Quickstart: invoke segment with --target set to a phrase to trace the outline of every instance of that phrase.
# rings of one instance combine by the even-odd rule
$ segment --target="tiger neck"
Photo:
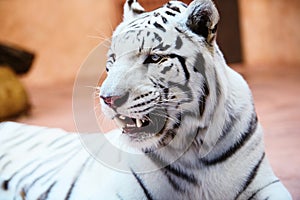
[[[182,115],[181,127],[176,132],[176,136],[164,153],[159,154],[162,160],[168,161],[169,157],[175,153],[172,152],[176,151],[176,155],[182,153],[180,157],[174,164],[182,165],[186,167],[189,166],[193,167],[198,166],[202,158],[206,158],[218,153],[219,149],[215,147],[218,142],[224,133],[227,123],[235,112],[234,108],[228,108],[228,105],[232,104],[231,99],[232,94],[240,96],[246,95],[240,93],[228,82],[226,77],[218,77],[218,74],[226,74],[226,69],[220,67],[222,72],[218,71],[215,66],[213,71],[207,73],[207,89],[210,92],[203,92],[207,96],[202,97],[202,104],[199,104],[199,111],[198,115],[192,115],[186,114]],[[244,104],[252,108],[251,101],[248,101]],[[233,134],[233,140],[240,136],[238,134]]]

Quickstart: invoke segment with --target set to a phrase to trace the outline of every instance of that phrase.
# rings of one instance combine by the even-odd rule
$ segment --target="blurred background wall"
[[[0,33],[0,42],[6,44],[18,45],[35,53],[36,57],[32,70],[24,80],[30,84],[49,84],[69,79],[74,79],[77,71],[88,54],[102,39],[110,36],[113,28],[117,25],[117,12],[114,1],[110,0],[72,0],[68,1],[54,0],[0,0],[0,22],[1,26]]]
[[[273,65],[288,64],[288,65],[300,67],[300,28],[299,24],[300,18],[300,0],[239,0],[239,5],[241,17],[241,24],[242,40],[244,56],[244,60],[246,64],[250,64],[253,68],[257,64],[264,64]]]
[[[0,0],[0,43],[19,45],[35,53],[36,57],[33,67],[29,75],[26,76],[25,81],[36,84],[46,84],[68,79],[74,79],[77,70],[88,54],[102,39],[110,36],[114,28],[121,19],[123,0],[72,0],[68,1],[52,0],[30,0],[26,1],[18,0]],[[276,64],[281,63],[299,66],[300,60],[300,39],[299,35],[300,29],[299,23],[300,19],[300,0],[238,0],[239,11],[240,35],[237,40],[241,38],[241,42],[242,61],[248,66],[254,67],[258,64]],[[152,9],[158,6],[167,0],[141,0],[141,2],[147,9]],[[233,48],[229,46],[224,48]]]

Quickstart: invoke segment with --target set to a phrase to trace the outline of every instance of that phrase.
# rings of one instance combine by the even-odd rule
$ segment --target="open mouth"
[[[156,113],[150,113],[146,115],[141,119],[135,118],[133,118],[118,114],[114,117],[114,120],[119,128],[121,128],[124,134],[144,133],[156,133],[160,132],[163,128],[164,127],[165,119],[163,116]]]
[[[123,131],[123,133],[132,133],[143,132],[143,128],[144,129],[150,124],[150,120],[146,118],[148,117],[146,115],[144,119],[131,118],[123,115],[117,114],[114,119],[116,123]]]

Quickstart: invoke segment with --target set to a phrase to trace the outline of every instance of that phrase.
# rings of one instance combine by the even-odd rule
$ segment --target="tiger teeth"
[[[125,116],[121,115],[118,117],[123,120],[127,119],[126,118]]]
[[[130,118],[134,121],[131,121],[136,123],[128,123],[129,118],[124,116],[125,115],[120,115],[114,119],[116,120],[115,121],[118,126],[122,128],[126,127],[129,128],[133,128],[138,127],[136,128],[141,128],[146,121],[145,119],[136,119]]]
[[[138,119],[136,119],[136,125],[138,128],[142,127],[142,121]]]
[[[126,127],[132,128],[137,126],[134,124],[126,124]]]

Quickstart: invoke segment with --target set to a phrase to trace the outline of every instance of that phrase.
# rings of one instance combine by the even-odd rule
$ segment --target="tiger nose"
[[[100,96],[100,98],[102,98],[105,104],[106,104],[110,107],[112,108],[116,108],[122,106],[127,100],[129,96],[129,93],[124,94],[126,95],[118,96]]]

